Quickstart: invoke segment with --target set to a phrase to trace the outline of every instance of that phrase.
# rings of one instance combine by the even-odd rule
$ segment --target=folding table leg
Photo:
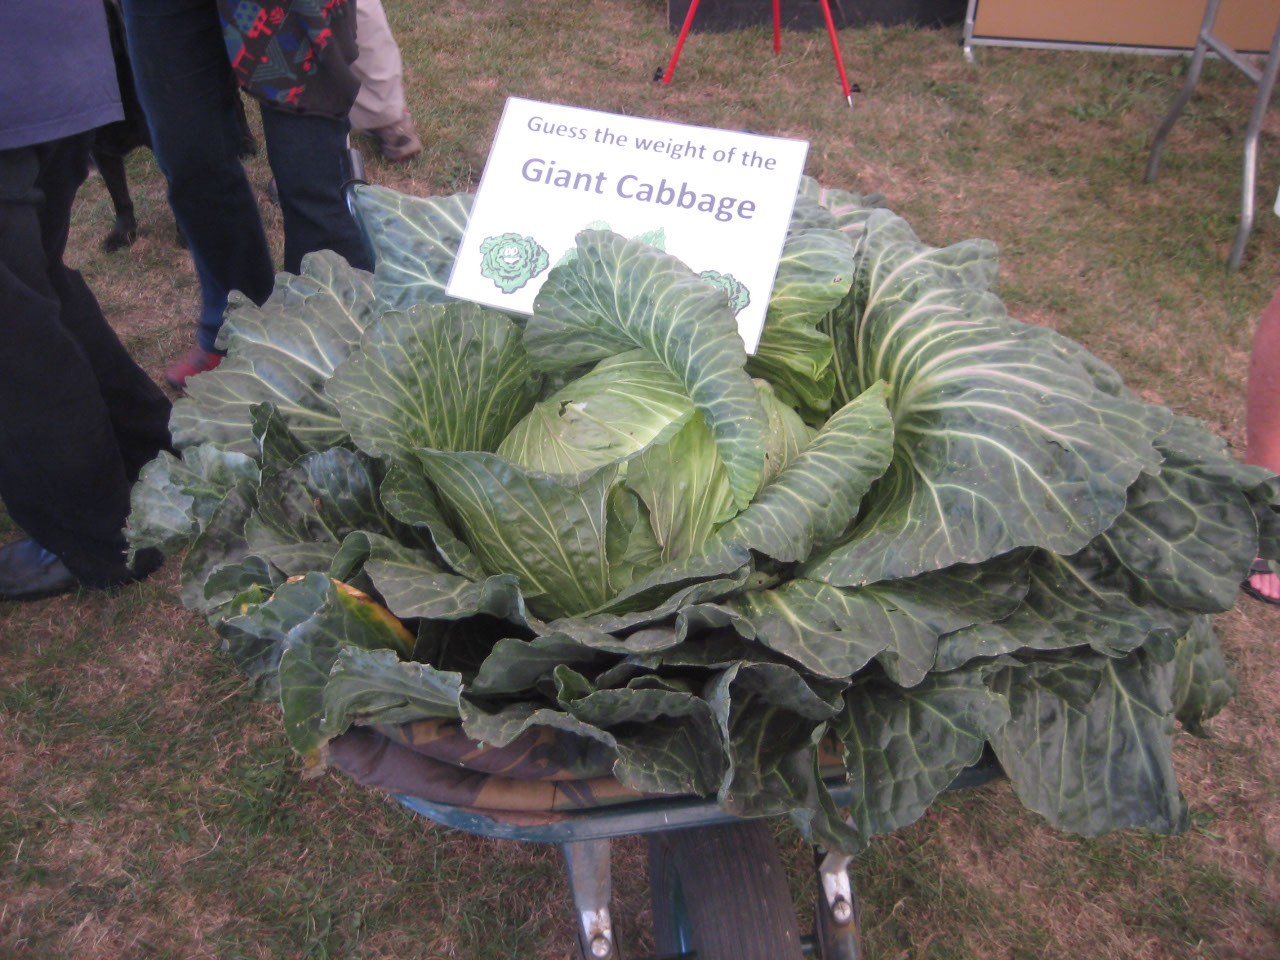
[[[1208,50],[1207,37],[1211,35],[1221,0],[1208,0],[1205,12],[1184,83],[1173,103],[1156,131],[1144,175],[1144,182],[1153,182],[1157,174],[1163,148],[1169,134],[1191,97],[1199,81]]]
[[[1263,72],[1257,83],[1258,89],[1245,137],[1241,211],[1237,232],[1228,260],[1228,269],[1235,270],[1240,266],[1247,240],[1253,226],[1254,216],[1259,134],[1280,69],[1280,24],[1278,24]]]
[[[1227,264],[1232,271],[1239,268],[1254,219],[1258,137],[1280,70],[1280,23],[1278,23],[1264,68],[1261,72],[1213,33],[1221,0],[1207,0],[1205,13],[1193,52],[1185,82],[1155,134],[1143,179],[1147,184],[1155,180],[1162,152],[1169,133],[1189,101],[1200,78],[1206,55],[1212,50],[1246,76],[1258,89],[1245,136],[1240,216],[1237,230]]]

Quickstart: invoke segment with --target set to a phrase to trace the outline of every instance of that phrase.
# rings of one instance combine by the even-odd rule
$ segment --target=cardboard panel
[[[996,39],[1160,48],[1193,48],[1205,11],[1205,0],[978,0],[975,10],[973,36],[974,40]],[[1267,53],[1280,17],[1280,0],[1223,0],[1213,32],[1237,51]]]

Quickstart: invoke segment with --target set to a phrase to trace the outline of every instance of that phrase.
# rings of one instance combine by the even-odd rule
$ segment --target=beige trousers
[[[358,55],[351,69],[362,85],[349,114],[352,129],[370,130],[386,126],[400,120],[406,109],[403,85],[402,63],[399,49],[390,29],[381,0],[356,0],[356,24]]]

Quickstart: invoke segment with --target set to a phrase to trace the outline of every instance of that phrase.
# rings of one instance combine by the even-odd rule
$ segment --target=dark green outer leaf
[[[813,720],[767,703],[761,697],[736,689],[732,693],[728,721],[728,736],[730,768],[721,787],[720,802],[726,810],[740,816],[773,815],[804,807],[811,785],[808,781],[811,770],[815,731],[820,725]]]
[[[1012,719],[991,742],[1021,801],[1058,828],[1089,835],[1137,825],[1168,834],[1186,828],[1187,807],[1178,789],[1171,759],[1173,719],[1171,698],[1174,664],[1159,664],[1139,652],[1121,660],[1104,659],[1100,665],[1100,682],[1093,696],[1083,703],[1065,699],[1053,688],[1051,675],[1029,679],[1013,668],[1001,672],[993,688],[1008,699]]]
[[[1280,494],[1274,472],[1235,460],[1224,441],[1207,430],[1201,421],[1178,416],[1155,444],[1165,458],[1158,475],[1142,476],[1129,491],[1129,506],[1105,536],[1116,556],[1156,597],[1171,607],[1210,612],[1225,610],[1235,602],[1237,590],[1254,557],[1276,552],[1277,516],[1271,505]]]
[[[725,771],[726,759],[715,717],[706,701],[692,694],[660,689],[615,689],[590,692],[585,696],[565,703],[566,709],[579,720],[609,731],[617,738],[618,761],[614,769],[615,776],[626,785],[645,792],[706,795],[716,792]]]
[[[847,693],[844,711],[832,725],[832,732],[842,743],[851,792],[850,813],[861,836],[869,838],[916,821],[962,769],[978,761],[987,739],[997,733],[1010,718],[1004,697],[987,689],[979,671],[957,671],[946,674],[932,674],[911,690],[880,684],[864,684]]]
[[[459,603],[460,595],[473,587],[479,594],[480,588],[467,579],[444,572],[434,551],[421,545],[409,545],[384,534],[357,530],[346,535],[330,568],[330,576],[348,582],[356,574],[367,575],[371,587],[379,593],[387,607],[400,618],[423,617],[449,619],[481,612],[472,605]]]
[[[459,714],[461,676],[456,673],[439,671],[426,664],[401,661],[392,649],[364,649],[358,646],[343,646],[330,668],[321,698],[324,729],[337,733],[345,731],[352,723],[391,724],[427,718],[456,718]]]
[[[323,394],[324,384],[360,338],[376,310],[370,275],[351,267],[333,252],[321,251],[304,257],[301,275],[279,274],[272,295],[260,309],[236,291],[231,294],[219,343],[230,352],[216,370],[192,378],[186,388],[187,396],[176,403],[169,423],[176,448],[209,442],[253,456],[258,452],[252,433],[252,407],[262,402],[271,402],[307,449],[319,449],[341,443],[347,435],[331,402]]]
[[[823,677],[850,678],[874,657],[900,686],[915,686],[933,667],[940,635],[1007,615],[1022,598],[1026,588],[1016,571],[984,567],[957,567],[909,579],[883,582],[860,588],[840,588],[804,579],[791,580],[772,590],[748,591],[726,602],[754,626],[756,640],[802,664],[809,671]]]
[[[463,577],[440,572],[428,573],[404,563],[372,561],[364,568],[391,611],[403,618],[421,617],[437,620],[457,620],[483,613],[520,624],[528,619],[515,576],[502,575],[475,582]]]
[[[235,560],[228,561],[214,567],[208,572],[203,587],[206,616],[216,625],[219,619],[233,615],[236,611],[236,603],[252,592],[268,596],[285,581],[284,575],[264,558],[250,555]]]
[[[1206,481],[1180,463],[1177,455],[1171,453],[1157,475],[1142,474],[1129,489],[1127,507],[1102,536],[1113,553],[1153,595],[1168,606],[1199,612],[1216,612],[1228,609],[1236,602],[1239,586],[1257,552],[1258,544],[1253,512],[1244,494],[1232,484]]]
[[[407,312],[386,314],[368,329],[357,350],[336,370],[326,386],[326,394],[337,407],[345,427],[360,448],[371,454],[409,463],[420,446],[446,450],[492,450],[533,405],[539,384],[520,340],[520,331],[503,315],[468,302],[434,306],[419,306]]]
[[[212,572],[224,564],[238,562],[249,554],[245,533],[245,527],[257,504],[257,490],[254,484],[243,481],[231,489],[218,505],[205,527],[193,542],[183,560],[181,575],[181,597],[183,605],[189,609],[208,614],[220,605],[222,599],[206,599],[205,583]]]
[[[437,303],[449,300],[444,291],[469,218],[473,194],[458,193],[448,197],[418,198],[377,186],[361,185],[355,188],[355,206],[358,219],[376,254],[375,287],[378,299],[388,308],[402,310],[419,303]]]
[[[745,506],[757,490],[763,465],[766,421],[754,388],[744,368],[746,356],[733,314],[721,290],[703,281],[680,261],[647,245],[604,231],[585,231],[577,236],[578,256],[570,263],[553,269],[536,297],[535,313],[526,326],[526,347],[539,365],[548,370],[560,370],[640,347],[677,377],[713,433],[739,507]]]
[[[664,617],[682,606],[706,602],[725,595],[741,586],[749,573],[750,552],[740,544],[723,544],[717,542],[690,556],[674,560],[653,570],[634,582],[624,591],[610,598],[592,613],[591,619],[600,629],[612,632],[629,628]]]
[[[171,554],[186,546],[203,528],[228,492],[240,482],[256,485],[259,478],[258,466],[246,455],[223,450],[211,443],[185,449],[181,460],[164,450],[144,467],[131,490],[131,510],[125,531],[130,547],[130,559],[137,550],[153,546]]]
[[[145,465],[130,492],[131,508],[124,534],[129,543],[129,562],[133,561],[136,551],[155,546],[168,554],[185,547],[200,530],[193,512],[193,498],[182,490],[174,475],[183,473],[181,461],[166,451],[161,451],[157,457]]]
[[[332,715],[325,709],[330,673],[339,657],[351,648],[387,651],[392,654],[405,643],[393,625],[377,613],[381,609],[342,594],[327,576],[310,573],[305,579],[316,581],[316,592],[321,591],[320,578],[324,583],[324,600],[311,616],[291,628],[283,640],[278,672],[284,729],[293,747],[305,756],[314,756],[329,739],[345,731],[350,719],[345,711],[356,707],[359,697],[370,694],[373,676],[366,676],[358,691],[350,683],[337,699],[340,711]],[[419,689],[419,703],[444,701],[439,688],[446,685],[444,676],[429,668],[409,668],[409,674],[430,682]],[[457,711],[441,703],[439,715],[452,716]],[[381,681],[387,684],[386,663],[380,663]]]
[[[292,466],[310,451],[294,434],[274,404],[266,402],[250,406],[251,430],[260,451],[259,459],[263,472],[270,473]]]
[[[319,573],[278,585],[274,591],[263,589],[246,591],[233,606],[226,618],[216,623],[215,627],[223,642],[222,649],[229,654],[238,669],[246,673],[258,696],[279,701],[278,667],[287,634],[294,627],[310,618],[324,603],[332,588],[327,578]]]
[[[306,455],[295,466],[265,478],[260,487],[258,509],[246,524],[245,535],[251,552],[263,556],[289,575],[328,570],[343,540],[351,533],[369,531],[391,533],[391,522],[378,501],[376,484],[368,463],[358,455],[341,447]]]
[[[549,677],[556,667],[563,665],[584,667],[608,661],[613,658],[606,652],[583,645],[570,636],[560,633],[549,633],[527,641],[515,638],[500,639],[494,646],[468,687],[468,693],[485,696],[500,694],[513,694],[532,689],[537,683]]]
[[[471,580],[481,580],[486,576],[485,571],[468,546],[453,533],[443,513],[433,488],[420,463],[394,463],[387,472],[379,491],[380,500],[391,515],[404,524],[426,530],[438,552],[451,569]]]
[[[1209,617],[1201,616],[1195,618],[1191,628],[1176,644],[1175,673],[1172,695],[1176,718],[1187,731],[1198,737],[1209,737],[1204,722],[1216,715],[1237,692],[1238,682],[1230,673]]]
[[[764,701],[816,721],[824,721],[836,715],[843,707],[842,692],[847,685],[846,681],[830,682],[803,674],[787,664],[768,662],[751,662],[742,657],[741,652],[734,683],[743,690],[759,696]],[[673,659],[669,651],[659,656],[669,663]]]
[[[705,686],[704,697],[712,707],[728,747],[729,766],[718,796],[723,808],[742,817],[787,813],[805,836],[831,850],[853,855],[865,846],[861,837],[844,823],[819,775],[817,745],[825,734],[828,725],[771,702],[753,683],[739,683],[739,673],[750,665],[731,665]]]
[[[810,178],[802,178],[802,183],[793,204],[787,230],[788,236],[814,229],[834,229],[834,219],[831,213],[814,199],[806,195],[803,181]]]
[[[464,695],[461,702],[461,713],[464,732],[473,739],[498,747],[507,746],[530,727],[545,726],[564,731],[570,734],[599,742],[610,748],[616,748],[616,740],[613,735],[593,725],[582,722],[560,710],[528,702],[511,704],[495,712],[488,712]]]
[[[1031,585],[1022,605],[1008,617],[992,623],[981,623],[949,634],[940,639],[934,670],[952,670],[977,657],[989,658],[1022,650],[1049,651],[1088,646],[1107,656],[1123,656],[1157,636],[1172,640],[1186,631],[1188,614],[1157,604],[1099,542],[1068,558],[1038,550],[1028,556],[1019,552]]]

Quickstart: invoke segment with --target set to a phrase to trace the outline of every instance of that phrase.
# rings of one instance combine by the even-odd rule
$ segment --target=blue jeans
[[[123,0],[124,18],[137,91],[147,119],[157,163],[167,180],[169,201],[193,258],[203,294],[196,344],[212,351],[231,290],[238,290],[260,305],[269,297],[274,281],[273,263],[253,190],[237,154],[241,139],[234,111],[236,91],[214,0]],[[283,270],[297,274],[304,254],[330,248],[361,269],[372,269],[372,261],[341,192],[346,176],[347,119],[291,113],[263,106],[261,110],[266,151],[279,192],[285,235]]]

